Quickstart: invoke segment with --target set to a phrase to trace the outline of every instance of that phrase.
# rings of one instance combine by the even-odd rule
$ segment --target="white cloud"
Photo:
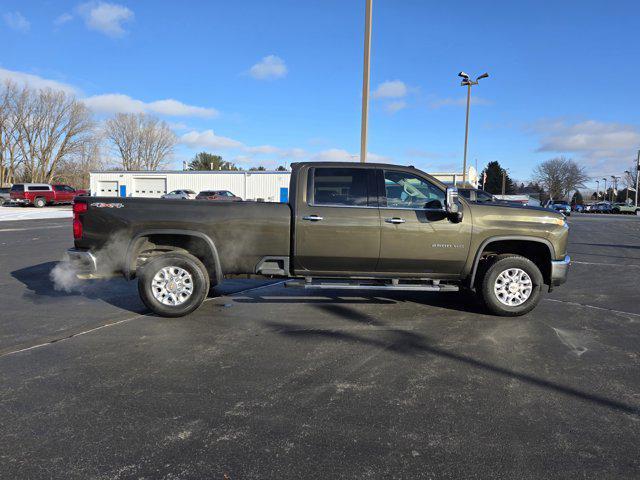
[[[372,93],[373,98],[377,99],[384,98],[401,98],[406,96],[408,92],[408,88],[404,82],[399,80],[394,80],[392,81],[386,81],[380,84]]]
[[[195,131],[188,132],[180,137],[180,143],[188,146],[194,148],[229,149],[240,148],[244,145],[240,142],[230,138],[216,135],[213,130],[206,130],[201,132]]]
[[[16,11],[17,12],[10,12],[3,14],[3,19],[6,25],[10,28],[18,32],[25,33],[30,30],[30,23],[20,12]]]
[[[431,101],[430,106],[431,108],[435,109],[448,106],[466,106],[467,101],[466,97],[460,97],[458,98],[447,98],[435,99]],[[481,97],[475,96],[471,96],[471,105],[483,106],[492,105],[493,102],[487,99]]]
[[[0,68],[0,82],[11,81],[20,86],[28,86],[35,89],[43,89],[48,88],[61,90],[71,94],[77,94],[78,92],[76,88],[68,84],[54,80],[46,79],[36,75]]]
[[[400,101],[395,101],[387,103],[384,107],[387,112],[392,114],[397,112],[407,107],[407,102],[403,100],[398,100]]]
[[[67,23],[72,20],[73,20],[73,15],[69,13],[64,13],[60,15],[54,20],[54,25],[56,26],[60,26]]]
[[[570,123],[563,120],[540,121],[529,130],[540,136],[540,145],[537,152],[551,152],[561,154],[575,154],[586,164],[596,169],[607,169],[607,171],[626,166],[631,163],[640,142],[640,128],[636,125],[602,122],[590,120],[574,123]]]
[[[122,5],[103,2],[92,1],[80,5],[77,10],[84,20],[87,28],[101,32],[110,37],[123,37],[126,33],[123,24],[132,21],[134,17],[134,12]]]
[[[212,108],[207,108],[189,105],[173,99],[160,100],[146,103],[123,94],[105,94],[88,97],[83,100],[86,105],[93,110],[99,113],[111,114],[120,113],[150,113],[169,116],[204,117],[215,117],[219,115],[218,111]]]
[[[250,74],[253,78],[261,80],[269,80],[281,78],[287,75],[288,70],[284,60],[277,56],[273,55],[270,55],[265,57],[259,62],[251,67],[249,71]]]
[[[360,160],[360,156],[359,153],[350,153],[343,149],[332,148],[317,153],[311,156],[310,161],[348,162],[356,162]],[[372,152],[367,152],[367,161],[381,163],[389,163],[392,159],[389,157],[379,155]]]

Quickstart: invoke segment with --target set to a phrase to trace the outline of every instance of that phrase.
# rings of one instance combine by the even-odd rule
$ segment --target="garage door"
[[[134,196],[139,197],[159,197],[166,192],[166,178],[134,178]]]
[[[117,197],[118,195],[118,181],[98,181],[98,196]]]

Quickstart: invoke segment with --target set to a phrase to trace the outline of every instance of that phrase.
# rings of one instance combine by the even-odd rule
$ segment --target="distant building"
[[[261,200],[269,202],[288,202],[290,171],[210,171],[168,170],[166,171],[98,171],[90,173],[90,187],[92,196],[133,197],[145,197],[156,198],[171,191],[181,189],[190,189],[197,193],[204,190],[228,190],[245,200]],[[430,174],[444,183],[461,185],[462,173],[439,172]],[[467,176],[467,183],[476,188],[478,183],[477,171],[471,166]]]

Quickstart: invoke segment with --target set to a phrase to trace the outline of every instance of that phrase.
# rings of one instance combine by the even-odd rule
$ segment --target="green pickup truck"
[[[635,204],[619,202],[612,205],[612,212],[616,214],[634,214],[640,216],[640,207],[633,205]]]
[[[185,315],[199,307],[212,287],[235,275],[290,279],[289,286],[313,289],[336,289],[442,291],[467,290],[478,293],[489,311],[501,316],[523,315],[536,307],[545,286],[550,289],[565,282],[570,259],[567,254],[568,226],[563,216],[548,209],[490,204],[474,204],[458,197],[457,190],[412,167],[377,164],[325,162],[293,163],[288,203],[191,201],[141,198],[77,197],[74,206],[74,246],[67,254],[81,279],[121,274],[128,279],[138,278],[138,289],[143,302],[157,315],[173,317]]]

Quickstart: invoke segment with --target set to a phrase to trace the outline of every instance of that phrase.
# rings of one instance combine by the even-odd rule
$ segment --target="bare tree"
[[[91,171],[100,170],[106,167],[106,163],[102,151],[102,139],[97,133],[89,141],[85,142],[82,146],[75,154],[64,159],[60,162],[55,177],[55,181],[68,184],[80,188],[89,188]]]
[[[121,167],[125,170],[155,170],[166,165],[173,151],[176,141],[176,136],[166,123],[155,117],[140,113],[141,114],[119,114],[105,122],[105,136],[120,157]]]
[[[0,93],[0,185],[7,185],[14,182],[16,174],[22,163],[22,158],[20,146],[22,139],[22,131],[20,125],[24,116],[24,108],[28,92],[24,89],[19,89],[15,83],[7,81],[4,84]]]
[[[572,160],[564,157],[557,157],[543,162],[534,169],[533,174],[533,180],[543,186],[548,192],[552,199],[561,199],[567,197],[571,191],[584,186],[584,184],[589,178],[584,168]]]
[[[18,124],[21,136],[20,147],[23,159],[24,179],[31,182],[51,182],[56,173],[56,169],[62,160],[79,152],[83,145],[92,138],[94,125],[90,111],[84,104],[66,92],[47,89],[35,91],[27,88],[23,89],[24,101],[23,115]]]

